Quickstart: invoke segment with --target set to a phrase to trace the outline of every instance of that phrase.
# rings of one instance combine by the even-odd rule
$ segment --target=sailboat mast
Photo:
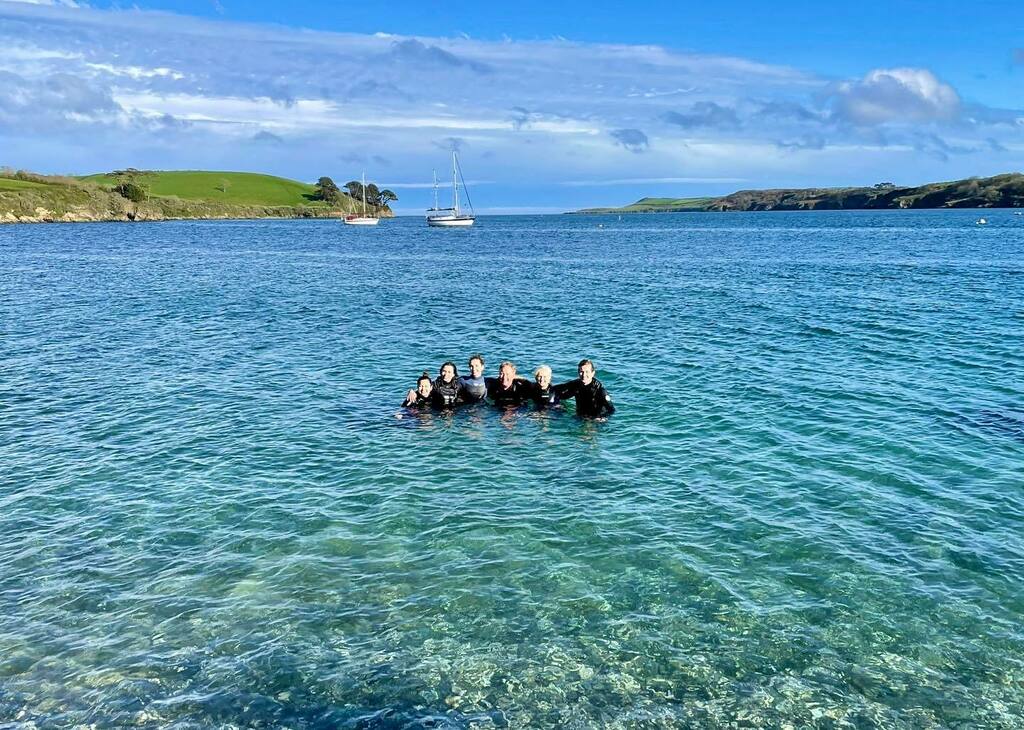
[[[436,169],[433,169],[433,182],[434,204],[434,208],[435,212],[439,207],[438,192],[438,182],[437,178]]]
[[[458,216],[459,214],[458,189],[457,170],[457,164],[456,153],[453,149],[453,204],[455,215]]]
[[[365,175],[365,171],[363,171],[362,176],[362,211],[363,217],[366,217],[366,198]]]

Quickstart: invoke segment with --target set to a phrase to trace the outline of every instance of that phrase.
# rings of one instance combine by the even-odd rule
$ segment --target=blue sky
[[[887,180],[908,184],[1024,169],[1024,12],[1017,3],[887,2],[836,5],[795,1],[781,4],[518,2],[514,4],[395,2],[389,4],[236,2],[232,0],[143,0],[133,3],[0,0],[0,164],[48,172],[83,173],[115,168],[254,170],[311,180],[325,174],[342,182],[366,173],[399,193],[399,212],[417,212],[427,204],[432,168],[444,169],[446,150],[457,147],[478,208],[492,212],[539,211],[628,202],[641,196],[721,194],[740,188],[864,184]]]

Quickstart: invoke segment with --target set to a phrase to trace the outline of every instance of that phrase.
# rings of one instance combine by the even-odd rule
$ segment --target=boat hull
[[[342,220],[346,225],[369,226],[374,225],[378,225],[379,221],[379,218],[361,217],[356,218],[346,218]]]
[[[466,227],[471,226],[475,223],[475,218],[471,216],[451,216],[443,217],[427,218],[427,224],[431,227]]]

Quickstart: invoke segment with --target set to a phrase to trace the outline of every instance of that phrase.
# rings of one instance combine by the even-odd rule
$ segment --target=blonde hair
[[[545,364],[538,366],[534,372],[535,378],[543,372],[546,372],[550,378],[552,375],[552,371],[551,367]]]

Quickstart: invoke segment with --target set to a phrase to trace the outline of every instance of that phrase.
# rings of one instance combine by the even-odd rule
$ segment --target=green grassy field
[[[0,177],[0,191],[17,191],[46,188],[45,184],[17,179],[4,177]]]
[[[663,198],[645,197],[630,205],[616,208],[593,208],[577,211],[581,213],[618,213],[676,212],[690,210],[703,210],[706,205],[716,199],[711,197],[689,198]]]
[[[701,209],[708,203],[715,199],[710,197],[690,198],[658,198],[649,197],[641,199],[635,203],[625,208],[627,209],[646,210],[656,210],[665,208],[669,208],[673,210],[692,209]]]
[[[251,173],[204,171],[157,171],[139,173],[133,178],[146,189],[151,197],[175,197],[185,200],[200,200],[245,205],[278,206],[326,206],[322,201],[312,200],[315,186],[292,180],[268,175]],[[124,179],[110,174],[87,175],[81,179],[112,187]]]

